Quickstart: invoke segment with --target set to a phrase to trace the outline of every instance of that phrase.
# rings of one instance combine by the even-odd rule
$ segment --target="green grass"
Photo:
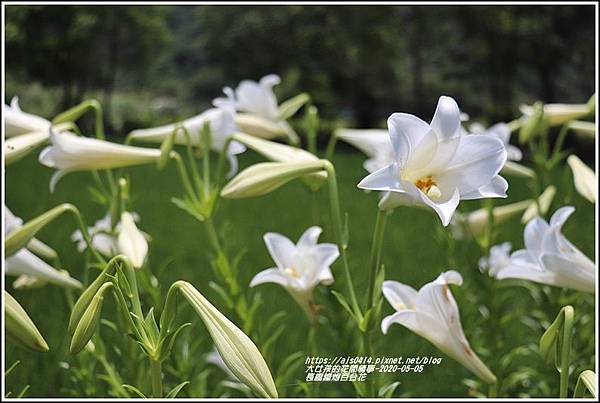
[[[473,240],[453,241],[449,228],[443,228],[432,211],[401,207],[388,219],[383,255],[387,279],[394,279],[418,288],[438,276],[441,271],[455,269],[463,275],[466,284],[452,289],[459,305],[465,333],[473,348],[501,379],[500,394],[504,396],[544,393],[558,396],[558,376],[530,347],[506,370],[501,369],[501,357],[519,346],[536,344],[544,329],[566,302],[574,304],[577,318],[574,354],[577,358],[571,378],[571,389],[580,370],[594,367],[594,298],[577,292],[516,282],[496,284],[478,270],[477,262],[482,252]],[[140,228],[151,235],[149,267],[159,279],[160,295],[163,301],[170,283],[181,278],[189,281],[219,307],[221,301],[208,284],[216,279],[210,267],[211,251],[202,225],[170,202],[170,197],[182,195],[180,182],[173,165],[158,173],[153,165],[130,169],[134,210],[141,214]],[[16,393],[29,383],[28,397],[57,397],[77,394],[99,397],[109,394],[109,387],[100,377],[106,371],[85,353],[78,357],[69,355],[66,333],[69,311],[65,292],[53,285],[39,289],[11,292],[30,314],[50,345],[51,351],[45,354],[29,352],[7,343],[6,367],[19,359],[22,363],[6,378],[6,390]],[[262,239],[266,231],[280,232],[295,241],[310,225],[321,225],[324,229],[320,242],[334,242],[325,188],[314,195],[298,182],[294,182],[260,198],[221,201],[215,220],[230,256],[241,255],[239,266],[239,283],[245,286],[256,273],[273,265]],[[426,367],[422,374],[371,375],[381,384],[400,381],[396,396],[417,397],[467,396],[476,389],[485,394],[488,389],[480,384],[463,383],[463,379],[475,377],[424,340],[400,326],[394,325],[386,337],[376,330],[376,356],[403,357],[427,355],[444,358],[441,365]],[[52,171],[38,164],[35,155],[6,168],[6,203],[15,214],[27,220],[62,202],[71,202],[79,208],[90,225],[104,214],[102,207],[91,202],[87,188],[93,183],[88,173],[71,173],[60,181],[54,194],[49,194],[48,185]],[[356,184],[366,174],[362,167],[363,156],[340,148],[334,159],[340,185],[342,209],[348,212],[350,233],[349,258],[354,283],[361,298],[366,294],[369,250],[376,213],[377,195],[357,190]],[[217,382],[225,377],[217,368],[211,371],[204,382],[198,375],[205,367],[202,354],[210,350],[209,335],[199,320],[187,309],[184,316],[193,323],[176,346],[178,359],[167,360],[165,376],[166,391],[183,380],[192,380],[180,396],[215,395]],[[249,296],[260,293],[263,302],[257,312],[255,325],[260,333],[268,319],[278,311],[283,311],[284,331],[267,361],[274,372],[288,354],[305,350],[309,326],[300,309],[281,287],[269,283],[246,291]],[[550,212],[563,205],[572,203],[577,210],[565,227],[565,235],[588,256],[594,256],[594,207],[574,192],[569,169],[561,166],[551,177],[558,190]],[[328,325],[319,327],[317,334],[318,351],[320,356],[358,355],[358,334],[347,315],[324,287],[317,291],[317,301],[325,306],[323,314]],[[69,239],[76,226],[72,218],[65,215],[40,232],[39,238],[58,250],[63,267],[82,280],[84,260]],[[101,332],[124,382],[149,392],[150,386],[145,362],[122,363],[114,350],[125,342],[104,325]],[[517,216],[495,232],[495,242],[511,241],[515,250],[522,247],[522,226]],[[315,396],[354,396],[351,383],[324,383],[308,387]],[[502,204],[532,197],[525,180],[510,178],[509,199],[496,202]],[[281,396],[304,395],[297,386],[306,369],[301,364],[290,384],[280,391]],[[96,381],[87,383],[76,380],[66,366],[76,367],[83,362],[89,363],[80,375]],[[332,288],[345,292],[340,261],[332,267],[336,280]],[[241,159],[242,167],[261,160],[248,151]],[[104,308],[104,318],[115,318],[114,306],[109,301]],[[461,203],[461,210],[480,208],[480,201],[470,201]],[[496,310],[489,315],[491,292],[496,292]],[[186,357],[186,339],[193,348]],[[384,302],[383,315],[393,310]],[[144,295],[145,310],[151,300]],[[141,368],[145,371],[130,370],[130,365]]]

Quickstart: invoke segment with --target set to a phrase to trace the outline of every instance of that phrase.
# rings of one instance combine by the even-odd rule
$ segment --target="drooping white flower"
[[[481,123],[475,122],[469,126],[471,133],[495,137],[501,140],[505,146],[507,153],[507,160],[512,161],[520,161],[522,158],[522,151],[517,147],[510,144],[511,131],[509,127],[506,123],[498,123],[486,129]]]
[[[595,204],[597,196],[597,179],[593,170],[591,169],[575,155],[571,155],[566,159],[572,171],[574,183],[575,187],[579,194],[591,202]]]
[[[461,323],[457,304],[449,288],[450,284],[462,285],[462,276],[456,271],[442,272],[436,280],[425,285],[418,291],[408,285],[393,281],[384,281],[382,288],[384,296],[397,312],[384,318],[381,324],[382,332],[386,335],[392,323],[400,324],[429,341],[442,351],[468,369],[487,383],[496,383],[496,377],[479,358],[472,349],[464,334]]]
[[[334,280],[330,267],[339,255],[338,245],[329,243],[317,244],[318,238],[322,231],[321,227],[313,226],[305,231],[295,246],[290,239],[280,234],[274,233],[268,233],[264,235],[264,241],[277,267],[265,270],[257,274],[250,283],[250,287],[269,282],[279,284],[285,288],[311,318],[315,313],[315,306],[312,299],[313,290],[318,284],[331,285]]]
[[[507,267],[511,264],[510,258],[511,244],[510,242],[504,242],[504,243],[490,247],[490,251],[489,256],[480,258],[479,261],[479,268],[482,273],[487,272],[491,277],[495,277],[498,272],[503,269]]]
[[[32,132],[39,132],[48,133],[51,125],[50,121],[39,116],[22,111],[18,102],[18,97],[13,97],[10,107],[4,103],[3,108],[5,130],[5,136],[8,138]]]
[[[118,168],[156,162],[160,157],[161,153],[160,149],[154,149],[129,146],[92,138],[77,136],[70,133],[51,133],[52,144],[44,149],[39,156],[39,161],[46,166],[57,169],[50,182],[50,190],[53,191],[57,182],[65,175],[71,172],[80,171]]]
[[[364,162],[363,167],[370,173],[374,172],[392,163],[395,159],[394,151],[390,140],[390,136],[387,130],[379,129],[337,129],[334,134],[337,138],[354,146],[367,155],[370,158]]]
[[[213,103],[215,107],[207,110],[200,114],[177,123],[151,128],[133,130],[128,137],[137,141],[153,143],[160,143],[178,127],[181,126],[185,128],[189,137],[189,142],[194,146],[202,145],[201,134],[204,125],[208,123],[211,130],[211,147],[213,151],[221,152],[228,138],[238,129],[234,121],[235,109],[235,102],[233,98],[233,93],[231,89],[225,89],[226,97],[214,99]],[[231,169],[227,176],[232,176],[237,170],[238,164],[236,155],[243,153],[246,149],[245,146],[233,140],[229,145],[226,154],[230,164]],[[175,144],[184,145],[188,145],[188,138],[182,130],[178,130],[174,140]]]
[[[132,264],[136,268],[141,268],[143,265],[147,255],[148,249],[148,243],[142,232],[137,227],[135,223],[134,218],[129,212],[123,212],[121,216],[120,227],[118,238],[118,245],[119,251],[129,258]]]
[[[92,241],[92,245],[96,250],[107,258],[111,258],[119,254],[123,254],[129,258],[133,266],[137,268],[141,267],[145,260],[148,251],[147,234],[139,230],[135,224],[140,218],[137,213],[123,212],[121,219],[115,226],[114,232],[111,226],[111,217],[108,213],[103,217],[95,222],[93,226],[88,228],[88,233]],[[88,247],[80,230],[76,230],[71,236],[71,240],[77,243],[78,252],[82,252]]]
[[[515,251],[511,254],[510,265],[497,272],[496,278],[501,279],[513,278],[533,281],[539,283],[568,288],[590,293],[595,293],[596,268],[594,263],[574,245],[564,237],[561,232],[562,226],[575,209],[570,206],[559,208],[552,216],[549,223],[539,217],[533,219],[525,226],[524,237],[525,249]]]
[[[64,287],[75,288],[81,287],[81,283],[77,280],[51,266],[31,252],[25,248],[22,248],[13,255],[5,258],[4,265],[4,274],[14,276],[29,276],[37,279]],[[4,205],[4,230],[5,236],[22,226],[23,222],[22,219],[16,216]]]
[[[444,226],[447,226],[460,200],[477,199],[491,197],[505,197],[508,184],[502,177],[498,175],[506,160],[507,153],[503,143],[497,138],[485,136],[464,136],[460,129],[460,111],[455,101],[451,97],[441,96],[438,105],[430,125],[413,115],[401,113],[393,113],[388,120],[388,128],[395,155],[395,162],[367,176],[358,184],[359,188],[387,192],[380,202],[379,207],[385,211],[401,205],[411,205],[428,206],[438,214]]]

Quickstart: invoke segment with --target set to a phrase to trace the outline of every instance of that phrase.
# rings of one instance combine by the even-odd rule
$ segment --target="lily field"
[[[3,198],[2,395],[6,400],[71,399],[165,400],[352,399],[412,400],[441,398],[507,400],[598,398],[597,301],[598,161],[596,92],[598,4],[590,2],[462,4],[380,3],[374,5],[317,3],[249,4],[189,2],[170,4],[12,4],[2,5],[4,33],[2,135]]]

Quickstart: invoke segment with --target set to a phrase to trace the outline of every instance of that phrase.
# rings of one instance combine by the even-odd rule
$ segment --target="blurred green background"
[[[280,101],[301,92],[309,92],[323,119],[321,145],[335,126],[384,127],[388,114],[403,110],[430,119],[440,93],[454,96],[464,111],[487,123],[519,117],[518,104],[536,101],[585,103],[594,90],[594,6],[245,6],[6,6],[6,102],[18,94],[23,110],[49,117],[87,97],[97,97],[105,106],[107,127],[114,140],[131,130],[197,114],[208,107],[224,86],[278,72],[283,83],[275,89]],[[494,283],[476,267],[482,251],[473,240],[457,241],[430,211],[399,208],[388,221],[383,257],[387,279],[399,280],[418,288],[452,267],[466,279],[463,287],[453,287],[467,336],[474,349],[502,381],[500,396],[558,396],[558,376],[539,356],[535,346],[544,329],[566,303],[574,304],[577,318],[572,381],[581,370],[594,367],[594,297],[575,292],[517,282]],[[219,297],[208,285],[214,278],[209,261],[210,250],[202,226],[168,200],[183,193],[173,166],[161,172],[150,166],[131,169],[133,207],[142,217],[139,227],[151,235],[149,269],[159,278],[158,299],[163,298],[172,280],[187,279],[219,306]],[[30,383],[27,397],[108,396],[112,390],[103,377],[107,369],[86,353],[71,357],[65,335],[69,312],[65,291],[49,285],[39,290],[12,291],[41,329],[52,349],[48,354],[31,353],[7,344],[5,365],[22,360],[7,379],[7,389],[16,393]],[[273,265],[261,236],[271,230],[296,240],[311,224],[325,227],[321,242],[333,242],[325,189],[314,195],[299,183],[293,183],[265,197],[222,202],[215,218],[232,257],[241,254],[239,268],[240,284],[247,284],[257,272]],[[473,396],[488,391],[464,369],[421,338],[396,325],[387,336],[376,333],[376,354],[390,356],[430,355],[445,358],[440,366],[428,366],[422,374],[377,375],[381,385],[400,380],[396,396],[417,397]],[[16,215],[29,219],[64,201],[78,205],[90,225],[105,212],[90,200],[88,173],[71,174],[60,182],[54,195],[47,191],[51,170],[40,165],[35,154],[6,169],[6,203]],[[340,144],[333,161],[339,174],[342,208],[349,212],[351,269],[360,295],[365,294],[369,248],[376,214],[376,195],[357,191],[356,184],[367,173],[362,169],[363,156]],[[203,355],[212,347],[206,330],[188,308],[184,316],[194,324],[177,344],[177,353],[165,365],[166,390],[184,380],[193,381],[180,396],[219,396],[224,373],[205,363]],[[268,350],[267,361],[276,375],[287,355],[305,350],[308,325],[298,307],[280,286],[265,285],[247,291],[249,297],[260,293],[263,303],[257,312],[258,344],[262,349],[270,334],[265,322],[282,311],[282,336]],[[594,207],[574,192],[570,170],[560,165],[549,178],[559,190],[550,211],[569,203],[577,207],[564,232],[587,256],[594,256]],[[320,356],[344,355],[359,349],[351,342],[359,334],[325,288],[317,290],[326,324],[317,331]],[[42,231],[38,237],[58,250],[64,266],[77,278],[83,278],[83,259],[69,238],[75,227],[67,216]],[[120,355],[122,340],[106,325],[101,329],[108,355],[125,382],[149,391],[145,361],[125,363]],[[354,396],[352,384],[332,383],[302,389],[304,365],[300,365],[280,391],[281,396]],[[517,216],[494,233],[496,242],[511,241],[515,249],[522,247],[522,227]],[[510,179],[509,199],[496,202],[501,205],[531,197],[530,183],[522,179]],[[577,143],[569,137],[566,146],[593,156],[592,142]],[[334,267],[335,289],[345,291],[338,261]],[[261,160],[249,151],[240,157],[242,168]],[[462,211],[482,207],[478,201],[462,203]],[[111,301],[104,308],[107,317],[115,316]],[[148,307],[156,296],[146,294],[144,300]],[[495,306],[491,305],[490,294],[495,287]],[[386,302],[383,314],[392,313]]]
[[[353,127],[381,127],[392,112],[405,111],[428,117],[440,94],[452,95],[471,117],[485,117],[488,123],[515,118],[519,104],[535,101],[585,103],[594,91],[594,6],[547,6],[205,6],[6,6],[6,99],[19,94],[23,107],[49,117],[92,95],[98,97],[106,107],[108,128],[120,135],[132,129],[199,113],[208,107],[224,86],[236,86],[241,79],[257,79],[269,73],[281,74],[282,84],[275,89],[281,99],[307,91],[327,121],[341,120]]]

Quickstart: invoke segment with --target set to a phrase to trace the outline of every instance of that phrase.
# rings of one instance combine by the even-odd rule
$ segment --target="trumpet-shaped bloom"
[[[458,205],[460,200],[477,199],[491,197],[505,197],[508,183],[498,174],[506,161],[507,155],[504,145],[499,139],[489,136],[467,136],[462,134],[460,122],[460,111],[455,101],[451,97],[441,96],[435,113],[430,125],[413,115],[401,113],[393,113],[388,120],[389,135],[393,146],[395,159],[391,164],[367,176],[358,184],[359,188],[387,192],[378,204],[383,211],[402,205],[417,205],[430,207],[438,214],[444,226],[448,225]]]
[[[140,216],[136,213],[123,212],[121,219],[116,225],[114,231],[112,231],[111,224],[111,216],[107,214],[101,219],[96,221],[94,226],[88,228],[88,233],[92,240],[93,247],[99,252],[106,257],[111,258],[119,254],[122,254],[128,257],[134,267],[139,268],[143,265],[148,251],[148,235],[137,228],[135,222],[140,220]],[[71,240],[77,243],[78,252],[82,252],[88,247],[80,230],[76,230],[71,236]]]
[[[328,243],[317,244],[318,238],[322,231],[321,227],[313,226],[306,230],[296,244],[283,235],[275,233],[268,233],[264,235],[264,241],[276,265],[276,268],[270,268],[259,273],[251,280],[250,286],[253,287],[260,284],[271,282],[283,286],[292,296],[311,318],[315,313],[315,306],[312,300],[312,294],[314,289],[318,284],[331,285],[334,280],[330,267],[340,254],[337,245]]]
[[[384,281],[382,288],[384,296],[397,312],[384,318],[381,324],[382,331],[386,335],[392,323],[401,324],[420,336],[428,340],[442,351],[488,383],[496,383],[496,377],[476,355],[465,336],[461,325],[458,307],[449,288],[450,284],[462,285],[462,276],[456,271],[442,272],[436,280],[425,285],[418,291],[407,285],[394,281]]]
[[[206,122],[210,125],[211,133],[211,147],[213,151],[221,152],[227,140],[237,129],[234,119],[235,111],[235,104],[233,98],[233,94],[230,89],[226,89],[227,98],[218,98],[213,101],[214,107],[198,115],[177,123],[152,128],[135,130],[130,133],[129,137],[138,141],[153,143],[160,143],[178,127],[181,126],[186,129],[191,144],[198,147],[201,143],[201,131]],[[246,150],[245,146],[235,141],[231,141],[226,151],[226,155],[231,166],[231,170],[228,175],[231,176],[237,172],[237,155],[242,153]],[[182,145],[188,144],[188,138],[182,130],[178,130],[173,141],[177,144]]]
[[[390,140],[390,136],[387,130],[377,129],[338,129],[335,133],[335,137],[354,146],[367,155],[370,158],[364,162],[363,166],[368,172],[372,173],[391,164],[395,159],[394,151]]]
[[[39,160],[43,165],[57,169],[50,181],[50,190],[53,191],[58,181],[65,175],[71,172],[79,171],[105,169],[117,168],[156,162],[160,157],[161,153],[160,149],[152,149],[119,144],[97,139],[77,136],[69,133],[51,133],[52,146],[47,147],[40,153]]]
[[[23,277],[23,276],[32,277],[39,280],[65,287],[73,288],[77,288],[81,287],[81,283],[64,272],[59,271],[47,263],[25,248],[22,248],[14,254],[5,258],[5,268],[4,273],[7,275]],[[4,207],[5,236],[22,226],[23,221],[12,213],[7,207]]]
[[[469,130],[474,134],[478,134],[490,136],[500,139],[505,146],[507,153],[507,160],[512,161],[520,161],[522,158],[522,151],[517,147],[510,144],[511,131],[507,124],[503,123],[498,123],[486,129],[484,126],[477,122],[470,125]]]
[[[566,159],[573,173],[573,178],[575,187],[579,194],[591,202],[595,204],[597,196],[597,179],[593,170],[586,165],[575,155],[571,155]]]
[[[539,217],[532,219],[525,227],[524,235],[525,249],[516,251],[511,254],[510,265],[503,268],[497,272],[496,278],[501,279],[513,278],[522,279],[555,286],[569,288],[590,293],[595,293],[595,264],[574,245],[565,238],[561,231],[563,225],[575,209],[570,206],[559,208],[552,216],[549,223]]]
[[[491,246],[489,256],[480,258],[479,261],[479,268],[482,273],[487,272],[491,277],[495,277],[498,272],[507,267],[511,265],[510,256],[510,252],[512,247],[510,242],[505,242],[498,245]]]
[[[39,116],[22,111],[18,102],[18,97],[14,97],[11,101],[11,105],[9,106],[5,104],[3,106],[3,110],[5,130],[5,137],[12,137],[33,132],[39,132],[48,133],[51,125],[50,121]]]

